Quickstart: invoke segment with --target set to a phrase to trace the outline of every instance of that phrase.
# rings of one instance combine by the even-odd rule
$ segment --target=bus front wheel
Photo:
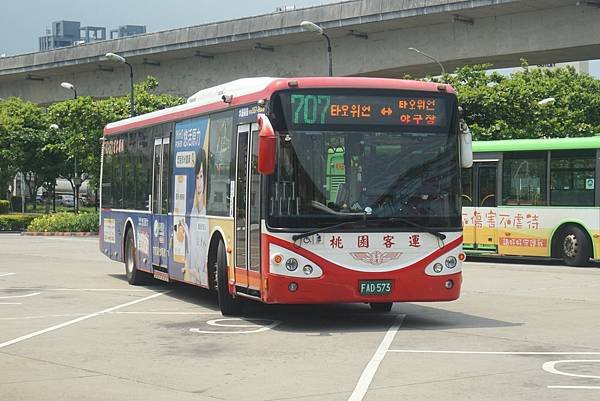
[[[378,312],[390,312],[392,308],[393,303],[391,302],[377,303],[371,302],[373,303],[369,303],[370,306],[373,311]]]
[[[127,280],[131,285],[139,285],[144,283],[144,273],[138,270],[137,263],[135,243],[133,235],[133,232],[130,228],[127,232],[125,240],[124,259],[125,268]]]
[[[592,244],[587,234],[580,227],[574,226],[567,226],[562,232],[560,246],[562,257],[565,263],[570,266],[586,266],[589,262],[591,256]]]
[[[222,240],[220,240],[218,245],[217,254],[214,271],[216,272],[217,280],[218,301],[221,312],[224,316],[238,315],[241,311],[241,307],[240,300],[235,298],[229,293],[228,284],[228,276],[227,257],[225,251],[225,246]]]

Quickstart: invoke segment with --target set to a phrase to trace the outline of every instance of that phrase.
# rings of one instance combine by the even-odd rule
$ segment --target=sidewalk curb
[[[22,232],[21,235],[24,236],[57,236],[78,237],[97,237],[99,233],[87,232]]]

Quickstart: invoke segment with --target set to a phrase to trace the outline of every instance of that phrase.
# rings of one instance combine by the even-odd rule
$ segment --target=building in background
[[[52,27],[50,31],[47,31],[46,35],[39,38],[39,51],[45,51],[73,45],[75,42],[80,41],[80,21],[64,21],[56,21],[52,23]]]
[[[549,68],[558,68],[573,67],[577,73],[584,74],[588,74],[589,76],[590,70],[590,61],[575,61],[577,62],[555,63],[541,65],[538,67]]]
[[[87,26],[81,27],[80,21],[69,21],[63,20],[61,21],[56,21],[52,23],[52,28],[47,31],[45,36],[39,37],[39,51],[46,51],[69,46],[78,45],[99,41],[107,40],[107,28],[95,26]],[[146,33],[146,25],[123,25],[116,29],[110,30],[110,39],[122,38]]]
[[[138,35],[146,33],[146,25],[123,25],[118,27],[118,29],[114,29],[110,31],[110,39],[122,38],[125,37]]]
[[[83,41],[83,43],[89,43],[95,41],[106,40],[106,27],[85,26],[80,28],[80,37],[79,42]]]

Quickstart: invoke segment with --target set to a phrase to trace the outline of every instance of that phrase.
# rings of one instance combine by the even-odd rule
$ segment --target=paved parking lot
[[[96,239],[29,237],[5,234],[0,236],[0,400],[340,400],[600,400],[600,268],[569,268],[554,264],[536,265],[516,264],[487,260],[466,263],[463,295],[458,302],[430,304],[396,304],[390,314],[375,314],[365,305],[288,306],[248,305],[243,319],[221,317],[213,293],[179,284],[132,287],[124,281],[122,264],[109,261],[98,252]]]

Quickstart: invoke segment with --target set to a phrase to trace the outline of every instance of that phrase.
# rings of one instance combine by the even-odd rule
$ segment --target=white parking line
[[[587,389],[600,390],[600,386],[546,386],[550,389]]]
[[[406,315],[398,315],[391,326],[386,333],[375,353],[363,371],[348,401],[362,401],[371,383],[378,368],[389,348],[395,336],[399,330]]]
[[[105,313],[108,314],[113,314],[142,315],[220,315],[220,312],[180,312],[158,311],[116,311]],[[61,314],[39,315],[30,316],[10,317],[0,317],[0,321],[7,320],[27,320],[42,319],[62,317],[70,317],[83,316],[89,313],[72,313],[70,314]],[[18,304],[16,303],[10,303],[13,304]]]
[[[600,355],[600,352],[538,352],[518,351],[514,352],[510,351],[470,351],[448,350],[414,350],[400,349],[398,350],[388,350],[388,352],[401,353],[421,353],[444,354],[460,354],[487,355]]]
[[[202,334],[251,334],[263,332],[271,329],[279,325],[282,322],[269,319],[250,319],[246,320],[241,318],[222,318],[207,321],[206,324],[212,326],[237,329],[238,328],[250,328],[247,330],[226,330],[208,331],[197,328],[190,328],[190,332]],[[251,321],[263,321],[267,323],[263,325],[258,323],[254,323]],[[223,323],[221,322],[232,322],[241,322],[243,323]]]
[[[16,275],[16,273],[0,273],[0,277],[10,276],[12,275]]]
[[[137,314],[160,315],[221,315],[221,312],[208,311],[206,312],[180,312],[174,311],[176,312],[162,311],[123,311],[121,312],[112,312],[109,314]]]
[[[75,313],[71,314],[65,314],[43,315],[32,316],[10,317],[0,317],[0,321],[5,320],[26,320],[39,319],[50,318],[63,317],[67,317],[82,316],[87,314],[85,313]]]
[[[85,292],[145,292],[156,292],[155,290],[149,289],[129,289],[117,288],[113,289],[83,288],[55,288],[23,287],[11,287],[10,290],[29,290],[52,291],[62,291]]]
[[[126,307],[152,299],[169,293],[171,291],[167,291],[163,292],[159,292],[144,298],[128,302],[129,303],[122,304],[90,314],[78,318],[41,330],[7,341],[0,344],[0,349],[26,340],[52,331],[75,324],[82,321]]]
[[[3,302],[1,303],[0,304],[1,305],[21,305],[21,303],[4,302]]]
[[[22,295],[6,296],[0,297],[0,299],[8,299],[21,298],[25,298],[35,296],[40,294],[38,291],[37,293],[33,293]]]
[[[600,363],[600,360],[560,360],[556,361],[551,361],[544,363],[542,367],[544,371],[554,374],[572,377],[584,378],[595,379],[600,379],[600,376],[594,375],[588,375],[573,373],[565,372],[560,370],[556,368],[556,365],[562,364],[587,363]]]

